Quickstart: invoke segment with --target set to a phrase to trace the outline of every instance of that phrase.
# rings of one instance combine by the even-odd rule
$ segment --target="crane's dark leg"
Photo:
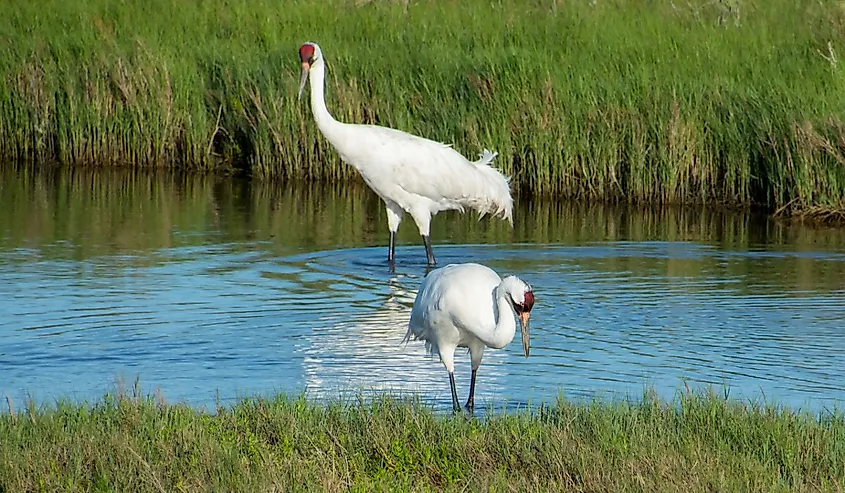
[[[436,265],[436,261],[433,253],[430,241],[430,238],[427,234],[422,236],[426,251],[428,263],[428,266],[432,266]]]
[[[392,264],[395,260],[395,239],[396,233],[393,231],[390,232],[389,245],[388,262]]]
[[[395,240],[396,232],[392,231],[390,233],[389,246],[388,259],[389,271],[392,275],[395,271]]]
[[[468,412],[472,414],[474,410],[474,394],[476,379],[477,370],[472,370],[470,390],[468,399],[465,406]]]
[[[461,408],[459,404],[457,394],[455,380],[453,372],[449,372],[450,385],[451,389],[453,408],[454,412],[457,413],[461,411]]]

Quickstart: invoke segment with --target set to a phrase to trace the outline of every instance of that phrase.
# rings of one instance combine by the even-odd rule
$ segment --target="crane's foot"
[[[470,414],[470,416],[474,415],[474,402],[475,401],[471,400],[467,402],[465,406],[466,411]]]
[[[432,267],[436,265],[436,261],[433,253],[430,241],[430,237],[427,235],[422,235],[423,240],[426,251],[428,266]]]

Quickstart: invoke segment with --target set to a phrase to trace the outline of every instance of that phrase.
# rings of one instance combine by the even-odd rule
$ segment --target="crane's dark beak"
[[[305,60],[302,64],[302,69],[299,89],[298,94],[298,99],[300,99],[305,86],[308,80],[308,76],[310,69],[310,64]]]
[[[521,327],[522,342],[525,356],[528,357],[530,348],[530,338],[529,327],[530,311],[525,311],[518,314],[518,317]]]

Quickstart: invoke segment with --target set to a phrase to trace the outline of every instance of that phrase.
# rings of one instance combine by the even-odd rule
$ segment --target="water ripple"
[[[402,344],[414,295],[426,271],[420,246],[399,248],[395,272],[386,267],[383,248],[352,248],[276,256],[265,242],[176,247],[139,258],[126,254],[80,261],[42,260],[36,251],[21,248],[0,253],[0,336],[0,394],[80,395],[95,399],[117,377],[140,377],[144,385],[161,388],[168,398],[211,407],[219,390],[224,400],[276,391],[305,392],[319,399],[370,391],[411,392],[444,409],[449,406],[448,380],[440,361],[425,354],[423,343]],[[499,351],[487,351],[478,378],[478,402],[509,406],[556,398],[559,393],[576,398],[639,394],[646,385],[669,397],[686,383],[729,387],[732,395],[750,399],[761,395],[778,402],[817,409],[843,402],[845,387],[839,373],[845,365],[845,286],[835,289],[786,276],[797,262],[840,263],[845,255],[835,252],[731,251],[692,242],[615,242],[578,245],[439,245],[437,252],[441,264],[473,259],[502,272],[516,272],[535,286],[538,298],[532,318],[532,357],[525,359],[517,342]],[[468,388],[469,357],[459,350],[456,371],[462,397]]]

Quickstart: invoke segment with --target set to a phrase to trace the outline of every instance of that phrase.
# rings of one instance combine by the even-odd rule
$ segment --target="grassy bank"
[[[329,108],[342,121],[384,124],[448,142],[470,156],[486,145],[501,152],[500,164],[521,190],[564,197],[655,202],[757,203],[779,211],[845,210],[845,70],[839,58],[845,53],[845,7],[837,0],[811,0],[654,2],[643,0],[581,2],[468,0],[463,2],[333,0],[228,2],[217,0],[42,1],[11,0],[0,5],[0,150],[7,157],[72,163],[243,169],[259,175],[343,181],[354,177],[320,137],[306,105],[295,98],[298,72],[296,49],[305,40],[319,41],[329,61]]]
[[[136,491],[254,491],[316,489],[330,491],[372,489],[437,490],[525,489],[596,491],[841,491],[845,486],[845,418],[840,414],[815,417],[777,408],[736,403],[712,394],[686,394],[667,404],[647,396],[640,402],[574,404],[562,401],[541,410],[508,415],[497,413],[480,420],[439,416],[415,402],[380,398],[373,401],[320,405],[284,397],[249,400],[211,414],[179,405],[165,405],[161,399],[108,396],[93,405],[62,404],[42,409],[29,408],[0,415],[0,491],[78,491],[97,490]]]

